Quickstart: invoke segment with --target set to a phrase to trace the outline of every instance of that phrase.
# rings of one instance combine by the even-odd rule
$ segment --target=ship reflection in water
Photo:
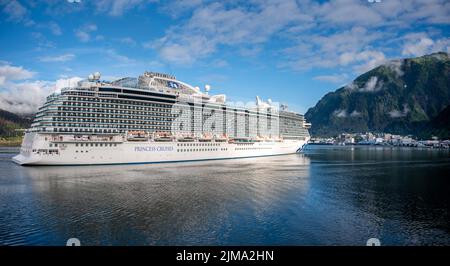
[[[245,159],[165,164],[65,167],[21,167],[9,161],[17,150],[0,148],[0,245],[64,245],[68,238],[79,238],[82,245],[347,245],[364,245],[368,238],[379,238],[383,245],[413,245],[450,244],[450,181],[447,176],[450,171],[449,151],[439,151],[374,147],[308,147],[304,154]]]

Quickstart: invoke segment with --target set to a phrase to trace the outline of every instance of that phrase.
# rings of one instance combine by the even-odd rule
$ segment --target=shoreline
[[[20,148],[21,144],[19,142],[18,144],[14,143],[0,143],[0,147],[7,147],[11,148],[12,147]]]
[[[421,146],[405,145],[390,145],[370,144],[344,144],[346,145],[339,144],[319,143],[309,143],[306,145],[311,146],[323,146],[344,147],[372,147],[393,148],[408,148],[417,149],[438,150],[450,150],[450,148],[448,147],[434,146],[425,145]]]
[[[16,147],[14,146],[20,147],[22,143],[23,137],[11,137],[7,138],[0,138],[0,147]]]

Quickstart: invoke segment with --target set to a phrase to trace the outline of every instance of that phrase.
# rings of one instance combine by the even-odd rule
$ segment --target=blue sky
[[[0,0],[0,108],[19,113],[33,112],[49,93],[94,71],[100,71],[105,79],[127,76],[137,76],[146,70],[171,73],[181,80],[196,86],[212,85],[211,93],[224,93],[232,100],[250,101],[256,95],[289,105],[294,110],[304,112],[315,104],[324,94],[352,81],[356,76],[391,59],[417,56],[438,51],[450,52],[450,2],[442,0],[383,0],[377,3],[371,0],[311,1],[307,0],[217,1],[190,0],[180,1],[110,0]]]

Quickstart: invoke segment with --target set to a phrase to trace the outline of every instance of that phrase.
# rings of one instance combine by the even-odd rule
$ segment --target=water
[[[189,163],[112,166],[54,167],[19,167],[9,160],[17,152],[17,148],[0,148],[0,245],[65,245],[68,238],[77,237],[83,245],[365,245],[366,240],[373,237],[379,238],[383,245],[450,245],[450,152],[404,148],[310,146],[304,154],[259,158]]]

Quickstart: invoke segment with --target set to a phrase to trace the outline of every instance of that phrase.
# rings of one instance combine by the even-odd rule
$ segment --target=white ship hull
[[[299,140],[265,141],[244,143],[214,142],[187,142],[171,141],[167,142],[149,141],[121,141],[114,139],[105,142],[89,140],[90,141],[75,140],[71,141],[66,139],[56,140],[50,135],[46,134],[32,133],[26,133],[22,146],[20,154],[14,157],[13,161],[21,165],[87,165],[110,164],[156,163],[205,160],[212,160],[267,156],[291,154],[298,152],[304,147],[308,140]]]

